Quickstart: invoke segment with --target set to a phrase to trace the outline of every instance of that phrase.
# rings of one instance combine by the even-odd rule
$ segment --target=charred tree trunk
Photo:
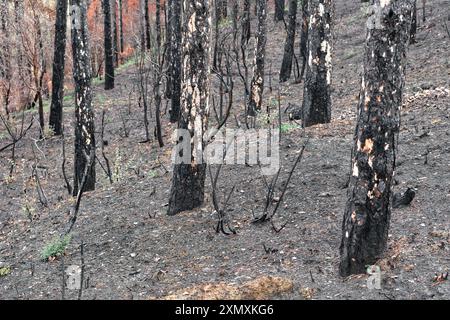
[[[413,7],[412,15],[412,19],[410,35],[410,44],[412,44],[416,43],[417,22],[417,0],[414,0]]]
[[[406,54],[409,38],[412,9],[412,0],[394,0],[381,7],[381,19],[377,20],[382,26],[367,29],[364,70],[358,108],[358,117],[354,140],[352,163],[352,174],[349,186],[347,203],[342,226],[342,240],[340,248],[340,275],[345,276],[357,273],[365,273],[367,266],[373,264],[383,253],[386,247],[391,212],[390,203],[392,182],[395,168],[397,143],[400,124],[400,112],[405,78]],[[375,4],[380,7],[379,0]]]
[[[275,0],[275,7],[274,20],[277,21],[283,21],[284,17],[285,5],[285,0]]]
[[[228,1],[226,0],[215,0],[216,11],[217,13],[217,18],[219,21],[227,18],[228,12]]]
[[[171,44],[171,83],[172,87],[171,92],[171,100],[170,121],[174,123],[178,121],[180,116],[180,112],[181,87],[182,51],[181,44],[182,46],[181,14],[181,1],[172,1],[173,11],[172,10],[173,16],[171,20],[171,35],[172,39]]]
[[[77,195],[79,187],[81,187],[84,175],[88,165],[89,158],[92,159],[95,155],[94,115],[92,104],[91,73],[87,23],[86,10],[86,0],[71,0],[72,38],[73,68],[73,75],[75,86],[75,148],[74,171],[74,183],[73,196]],[[83,191],[90,191],[95,189],[95,165],[91,165],[85,180]]]
[[[52,84],[52,95],[49,120],[49,126],[53,131],[55,135],[62,135],[63,106],[64,88],[65,53],[66,49],[67,18],[67,10],[68,4],[67,0],[58,0],[57,4],[56,15],[54,49]]]
[[[204,188],[206,173],[206,167],[201,154],[204,146],[203,135],[207,129],[208,114],[209,78],[210,33],[208,0],[184,0],[184,20],[185,26],[183,40],[183,82],[181,103],[182,103],[181,113],[178,128],[189,132],[188,137],[183,137],[182,131],[178,130],[178,139],[177,144],[186,147],[176,152],[175,163],[170,196],[168,214],[174,215],[182,211],[190,210],[203,204],[204,198]]]
[[[123,53],[124,51],[124,39],[123,20],[123,5],[122,1],[124,0],[118,0],[119,2],[119,18],[120,42],[120,52]]]
[[[151,36],[150,25],[149,8],[149,4],[148,0],[144,0],[144,9],[145,29],[145,41],[147,50],[150,50],[151,48]]]
[[[9,33],[8,29],[9,27],[9,13],[8,4],[7,0],[1,0],[0,6],[0,17],[1,21],[0,22],[1,32],[0,34],[2,43],[0,49],[1,47],[0,58],[0,77],[7,79],[10,79],[10,62],[11,56],[10,56]]]
[[[262,102],[262,98],[264,86],[264,72],[265,54],[267,38],[266,22],[267,10],[267,0],[257,0],[258,10],[258,28],[256,38],[257,40],[255,52],[255,63],[253,73],[253,77],[251,82],[248,115],[255,116],[257,111],[261,110]]]
[[[172,62],[172,31],[173,9],[173,4],[174,0],[166,0],[165,4],[166,8],[166,48],[167,46],[166,53],[166,58],[167,70],[166,83],[165,96],[167,99],[171,99],[172,93],[172,67],[173,69]]]
[[[308,57],[305,80],[302,110],[302,125],[306,127],[322,123],[327,123],[331,121],[331,107],[332,103],[331,98],[332,64],[332,33],[333,13],[334,9],[332,0],[309,0],[308,11],[310,16],[309,20],[310,22],[308,34],[308,49],[307,53]]]
[[[289,5],[289,17],[287,29],[287,35],[285,44],[284,53],[282,64],[280,72],[280,82],[284,82],[289,79],[292,71],[292,62],[294,54],[295,35],[296,27],[297,2],[298,0],[290,0]]]
[[[112,7],[113,13],[112,18],[113,16],[113,45],[114,59],[114,63],[115,67],[119,67],[119,37],[118,30],[117,15],[118,9],[117,0],[112,0],[114,5]]]
[[[426,0],[422,0],[422,20],[424,24],[426,21]]]
[[[156,0],[156,8],[155,17],[156,23],[155,21],[156,27],[156,45],[159,51],[161,47],[161,0]]]
[[[105,70],[105,90],[110,90],[114,88],[114,77],[115,79],[114,70],[114,56],[112,36],[111,15],[111,8],[109,0],[103,0],[104,25],[104,48]]]
[[[242,27],[241,40],[241,44],[246,44],[249,42],[251,34],[250,13],[250,0],[244,0],[242,16]]]
[[[308,39],[309,23],[308,4],[309,0],[302,0],[302,20],[301,29],[300,50],[300,55],[302,59],[302,68],[301,73],[299,78],[300,82],[302,78],[303,78],[306,67],[307,57],[307,43]],[[298,111],[301,113],[301,110]]]
[[[161,116],[161,100],[160,86],[162,74],[163,62],[162,64],[161,48],[160,46],[161,38],[160,11],[160,0],[156,0],[156,13],[155,26],[157,35],[156,36],[157,39],[155,43],[155,47],[151,54],[153,62],[152,64],[153,68],[153,91],[155,106],[155,120],[156,124],[155,129],[155,137],[157,138],[159,146],[163,148],[164,144],[162,135]]]

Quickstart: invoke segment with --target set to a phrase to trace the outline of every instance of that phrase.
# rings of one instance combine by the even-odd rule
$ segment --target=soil
[[[302,145],[309,139],[303,158],[293,175],[283,202],[274,219],[275,226],[287,225],[279,232],[275,232],[270,223],[254,225],[252,216],[262,214],[266,193],[259,167],[238,165],[224,166],[219,182],[219,195],[222,199],[236,185],[227,210],[231,225],[237,230],[235,235],[225,235],[215,232],[217,217],[212,207],[210,181],[207,182],[207,200],[203,207],[173,216],[166,215],[171,175],[171,134],[175,127],[168,122],[168,114],[163,117],[165,148],[159,149],[154,138],[151,143],[140,143],[145,137],[142,113],[138,100],[136,68],[131,64],[118,70],[115,90],[105,92],[100,84],[95,85],[96,128],[100,133],[102,109],[106,111],[105,150],[114,171],[114,184],[110,183],[99,164],[97,190],[84,194],[78,219],[73,229],[71,241],[63,255],[46,262],[41,259],[42,249],[63,231],[68,222],[75,199],[67,194],[61,168],[62,158],[61,139],[56,137],[39,140],[37,123],[17,145],[15,170],[10,178],[10,151],[0,152],[0,268],[9,269],[0,278],[0,299],[62,299],[62,272],[68,265],[81,265],[80,243],[84,243],[84,282],[82,299],[212,298],[207,291],[234,292],[220,297],[291,299],[450,299],[450,280],[435,281],[435,277],[450,269],[450,54],[450,40],[443,23],[450,25],[450,7],[447,0],[427,1],[427,20],[423,24],[420,7],[417,43],[410,46],[398,157],[395,192],[403,192],[409,187],[416,189],[416,197],[410,206],[393,210],[387,252],[378,263],[382,271],[381,289],[368,289],[366,274],[342,279],[338,274],[341,227],[347,191],[345,186],[350,170],[350,152],[355,124],[364,46],[365,24],[364,11],[360,2],[338,0],[336,11],[332,123],[303,129],[288,125],[281,138],[280,155],[283,167],[277,189],[278,197]],[[269,26],[267,64],[273,72],[271,90],[266,76],[265,103],[271,106],[280,88],[282,111],[292,104],[301,105],[303,85],[291,82],[278,85],[277,76],[281,61],[285,31],[282,23],[274,24],[272,7],[268,19]],[[73,109],[68,102],[64,112],[67,175],[72,179]],[[40,181],[48,201],[47,207],[40,203],[34,179],[30,179],[33,164],[37,164]],[[10,139],[4,127],[0,124],[0,147],[8,144]],[[236,98],[233,113],[242,120],[242,101]],[[76,299],[79,291],[65,289],[65,299]],[[236,97],[242,96],[242,84],[236,79]],[[234,294],[238,288],[259,294]],[[26,122],[37,113],[26,112]],[[283,123],[289,124],[287,113],[283,117]],[[99,150],[100,161],[105,162]]]

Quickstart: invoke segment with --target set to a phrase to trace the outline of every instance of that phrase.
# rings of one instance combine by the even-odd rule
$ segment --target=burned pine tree
[[[367,31],[364,67],[358,109],[358,117],[354,140],[352,163],[352,175],[350,180],[347,203],[342,226],[342,240],[340,248],[340,275],[345,276],[357,273],[365,273],[367,266],[373,264],[383,253],[386,247],[391,213],[390,202],[392,194],[391,190],[396,159],[396,153],[400,123],[400,113],[405,77],[406,57],[412,14],[412,1],[398,0],[388,2],[379,0],[375,3],[381,11],[381,17],[369,17],[377,20],[375,24],[369,26]]]
[[[257,111],[261,110],[262,104],[262,98],[264,86],[264,78],[265,56],[267,37],[266,23],[267,11],[267,0],[257,0],[258,14],[258,27],[256,37],[255,60],[253,73],[253,77],[251,82],[250,93],[248,108],[248,116],[255,116]]]
[[[170,5],[172,6],[172,15],[170,19],[170,33],[171,37],[170,54],[170,65],[171,87],[171,98],[170,121],[173,123],[178,121],[180,116],[180,110],[181,84],[182,62],[181,64],[182,54],[182,47],[181,49],[182,41],[181,16],[181,1],[171,1]]]
[[[156,0],[155,3],[155,8],[156,12],[155,13],[155,21],[156,41],[156,45],[159,49],[161,46],[161,37],[162,39],[161,30],[161,0]]]
[[[284,19],[285,4],[285,0],[275,0],[275,7],[274,20],[277,21],[283,21]]]
[[[77,195],[79,188],[83,188],[82,191],[90,191],[95,189],[95,180],[96,176],[94,163],[95,151],[94,116],[92,101],[90,54],[88,38],[88,30],[86,12],[86,0],[71,0],[72,40],[73,68],[73,75],[75,86],[75,140],[74,181],[73,196]]]
[[[309,23],[308,4],[309,0],[302,0],[302,18],[301,27],[300,38],[300,55],[302,59],[302,69],[301,71],[299,81],[303,78],[306,67],[307,57],[307,43],[308,37]],[[299,113],[301,113],[301,110],[298,110]]]
[[[242,26],[241,39],[241,45],[244,45],[248,43],[250,39],[251,34],[250,13],[250,0],[243,0],[243,7],[241,21]]]
[[[118,22],[117,24],[118,17],[117,19],[118,5],[117,0],[112,0],[113,2],[112,10],[113,32],[113,42],[114,62],[114,66],[117,67],[119,66],[119,44],[118,40],[119,38],[118,31]]]
[[[284,82],[289,79],[292,71],[292,63],[294,55],[295,34],[296,28],[297,3],[297,0],[289,0],[289,11],[288,16],[289,16],[287,28],[287,33],[282,64],[280,72],[280,82]]]
[[[68,0],[58,0],[56,10],[55,34],[54,47],[53,72],[52,79],[52,94],[49,121],[49,126],[53,131],[55,135],[62,135],[63,106],[64,88],[65,53],[66,49],[67,18]]]
[[[204,187],[206,175],[206,165],[203,161],[201,151],[204,146],[203,135],[207,129],[208,115],[209,77],[210,34],[208,0],[183,0],[184,28],[182,48],[183,48],[183,74],[180,118],[178,124],[178,131],[177,148],[183,146],[176,153],[169,203],[168,215],[174,215],[182,211],[194,209],[204,202]],[[186,129],[189,133],[188,137],[183,136]]]
[[[228,14],[228,1],[226,0],[215,0],[215,4],[217,12],[217,18],[219,21],[227,18]]]
[[[114,77],[115,79],[114,70],[114,55],[112,34],[111,15],[111,9],[110,0],[102,0],[103,9],[104,17],[104,48],[105,70],[105,90],[110,90],[114,88]]]
[[[145,30],[145,39],[146,49],[149,50],[151,49],[151,30],[149,12],[149,4],[148,0],[144,0],[144,10]]]
[[[322,123],[327,123],[331,121],[331,103],[332,57],[332,29],[334,5],[332,0],[309,0],[308,4],[309,24],[308,29],[307,52],[307,59],[302,111],[302,125],[306,127]]]
[[[118,10],[119,12],[119,27],[119,34],[120,42],[119,40],[120,46],[120,52],[123,53],[124,51],[124,33],[123,14],[123,0],[118,0],[119,2]]]
[[[417,24],[417,0],[415,0],[413,4],[412,23],[411,22],[410,39],[410,44],[415,44],[416,42]]]

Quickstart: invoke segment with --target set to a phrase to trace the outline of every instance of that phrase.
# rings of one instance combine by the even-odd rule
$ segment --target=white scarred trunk
[[[71,0],[72,40],[73,64],[73,75],[75,86],[75,115],[76,119],[75,128],[75,150],[74,173],[74,187],[73,194],[76,195],[81,184],[89,158],[94,159],[95,153],[94,114],[92,104],[91,75],[87,20],[86,15],[86,0]],[[83,191],[95,190],[95,165],[92,165],[87,175]]]
[[[209,0],[183,0],[184,24],[182,64],[183,70],[181,104],[181,112],[178,124],[178,129],[185,129],[189,130],[190,150],[184,150],[176,154],[175,164],[170,197],[168,214],[173,215],[179,212],[192,209],[201,205],[204,199],[204,186],[206,174],[206,165],[203,161],[202,154],[204,145],[203,136],[207,129],[208,121],[208,114],[210,47]],[[185,138],[181,133],[176,141],[180,144],[186,144]],[[185,152],[191,153],[187,158]]]
[[[392,182],[395,168],[397,137],[400,126],[400,114],[405,75],[406,57],[411,22],[412,0],[379,1],[375,2],[381,9],[381,17],[371,17],[379,20],[367,31],[365,61],[358,108],[359,111],[352,155],[352,174],[349,185],[348,198],[342,229],[340,273],[344,276],[356,273],[365,273],[367,265],[373,264],[383,254],[387,241],[391,211],[390,204]]]
[[[301,116],[303,125],[306,127],[321,123],[327,123],[331,121],[331,108],[332,104],[331,95],[332,69],[332,52],[333,48],[332,37],[332,27],[334,11],[334,5],[332,0],[309,0],[308,5],[309,20],[308,24],[307,59],[304,93],[302,112]]]
[[[264,81],[265,54],[267,38],[266,24],[267,10],[267,0],[257,0],[258,12],[258,28],[256,36],[255,60],[253,73],[253,77],[251,82],[250,91],[249,103],[248,110],[248,115],[255,116],[257,111],[261,110],[263,97]]]

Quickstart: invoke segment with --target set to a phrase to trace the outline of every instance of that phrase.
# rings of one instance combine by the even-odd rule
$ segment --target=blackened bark
[[[161,44],[161,0],[156,0],[156,13],[155,11],[156,18],[155,16],[156,22],[155,21],[156,26],[156,45],[158,48],[158,50],[160,50]]]
[[[253,73],[253,77],[251,82],[248,115],[255,116],[257,111],[261,110],[262,102],[262,98],[264,86],[264,76],[265,58],[265,54],[267,38],[266,22],[267,10],[267,0],[257,0],[258,10],[258,28],[256,38],[257,38],[255,52],[255,63]]]
[[[172,39],[171,44],[171,83],[172,87],[171,92],[171,99],[170,122],[177,122],[180,116],[181,82],[181,72],[182,66],[181,62],[182,56],[182,47],[181,49],[182,41],[181,18],[181,1],[172,1],[173,9],[173,19],[171,19],[171,35]]]
[[[114,80],[115,76],[114,65],[114,56],[112,36],[111,15],[111,11],[110,0],[103,0],[104,25],[104,48],[105,70],[105,90],[110,90],[114,88]]]
[[[300,79],[302,79],[306,68],[307,54],[307,45],[308,37],[309,25],[309,21],[308,4],[309,0],[303,0],[302,3],[302,24],[301,29],[300,50],[300,54],[302,58],[302,70],[300,75]]]
[[[54,45],[54,51],[52,83],[52,97],[50,109],[49,126],[53,131],[55,135],[62,135],[63,106],[64,88],[65,53],[66,49],[67,18],[67,10],[68,4],[67,0],[58,0],[56,10],[55,36]]]
[[[284,53],[282,64],[280,72],[280,82],[284,82],[289,79],[292,71],[292,62],[294,54],[295,35],[296,27],[297,2],[298,0],[289,0],[289,11],[288,15],[289,17],[287,29],[287,35],[285,44]]]
[[[331,98],[332,62],[332,29],[334,6],[332,0],[309,0],[308,8],[310,25],[309,24],[307,52],[308,58],[306,70],[302,111],[302,125],[306,127],[321,123],[327,123],[331,121],[331,107],[332,103]]]
[[[285,0],[275,0],[275,7],[274,20],[277,21],[283,21],[284,17],[285,4]]]
[[[9,79],[11,70],[10,65],[10,59],[11,59],[10,55],[9,34],[8,28],[9,26],[9,15],[8,4],[7,0],[1,0],[0,15],[0,22],[2,42],[1,46],[0,59],[0,76],[3,78]]]
[[[145,28],[145,39],[147,51],[151,49],[151,37],[150,26],[149,9],[149,5],[148,0],[145,0],[144,3],[144,10]]]
[[[422,0],[422,20],[424,24],[426,21],[426,0]]]
[[[411,25],[410,38],[410,44],[412,44],[416,43],[417,22],[417,1],[415,0],[413,4],[412,21]]]
[[[176,154],[169,204],[168,214],[173,215],[182,211],[194,209],[202,204],[204,200],[204,188],[206,173],[206,166],[200,153],[204,146],[203,135],[207,131],[208,111],[209,82],[210,28],[208,19],[209,15],[208,0],[183,0],[185,25],[183,40],[183,84],[181,101],[182,105],[178,129],[189,130],[191,141],[184,141],[179,131],[178,144],[189,145],[191,150],[182,150]],[[183,159],[183,152],[189,152],[188,160]]]
[[[412,0],[393,0],[382,7],[380,23],[382,28],[371,28],[367,30],[364,68],[358,108],[358,117],[353,146],[352,173],[349,186],[347,203],[342,226],[342,240],[340,248],[340,275],[345,276],[366,271],[366,266],[371,265],[382,255],[386,247],[391,212],[390,201],[392,194],[391,190],[395,166],[402,100],[402,92],[405,80],[406,54],[409,38],[412,9]],[[380,6],[379,0],[374,4]]]
[[[234,44],[236,43],[238,32],[238,24],[239,4],[239,0],[232,0],[231,3],[231,15],[233,31],[233,36]]]
[[[161,117],[161,98],[160,87],[162,72],[162,64],[161,49],[160,45],[161,41],[161,36],[160,13],[161,5],[160,0],[156,0],[156,13],[155,26],[157,35],[156,37],[157,39],[155,43],[155,50],[152,50],[152,54],[153,76],[153,90],[155,106],[155,120],[156,124],[155,129],[155,136],[157,139],[160,147],[163,147],[164,145],[162,134]]]
[[[124,39],[123,20],[123,0],[118,0],[119,2],[119,20],[120,38],[120,52],[123,53],[124,51]]]
[[[112,0],[113,2],[112,11],[113,9],[112,19],[113,17],[113,43],[114,61],[115,67],[119,67],[119,39],[118,30],[117,15],[118,9],[117,0]]]
[[[217,13],[217,18],[219,21],[227,18],[228,12],[228,1],[226,0],[215,0],[215,2]]]
[[[173,70],[172,61],[172,31],[173,9],[173,4],[174,0],[166,0],[165,4],[166,8],[166,59],[165,59],[167,67],[166,83],[165,96],[167,99],[171,99],[172,93],[172,68]]]
[[[74,171],[74,181],[73,196],[77,195],[79,187],[82,185],[83,178],[89,158],[92,159],[95,155],[94,113],[92,106],[91,72],[87,22],[86,11],[86,0],[71,0],[72,40],[73,68],[73,75],[75,86],[75,148]],[[90,191],[95,189],[95,165],[92,165],[87,174],[83,191]]]
[[[244,0],[242,16],[242,27],[241,40],[241,44],[244,45],[248,43],[250,39],[251,34],[250,13],[250,0]]]

